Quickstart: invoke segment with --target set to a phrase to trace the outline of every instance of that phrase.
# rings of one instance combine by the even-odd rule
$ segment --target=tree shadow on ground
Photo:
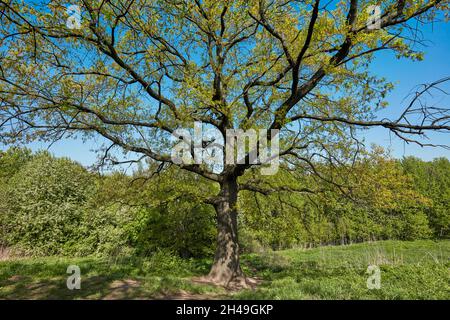
[[[60,299],[66,300],[75,299],[140,299],[149,298],[141,286],[139,281],[131,279],[113,279],[109,277],[99,276],[82,277],[81,289],[68,290],[66,283],[66,278],[62,277],[49,279],[34,280],[30,277],[18,277],[1,282],[2,292],[2,298],[7,299],[43,299],[47,300]]]
[[[2,265],[0,269],[0,299],[120,299],[211,299],[221,297],[223,292],[214,287],[197,284],[191,281],[192,275],[201,274],[207,266],[207,261],[198,262],[184,273],[177,273],[170,270],[153,270],[147,266],[144,259],[115,259],[114,261],[88,258],[71,260],[66,259],[40,260],[22,260],[10,261]],[[79,265],[81,272],[81,288],[72,290],[67,289],[67,279],[71,274],[66,273],[67,267],[72,264]]]

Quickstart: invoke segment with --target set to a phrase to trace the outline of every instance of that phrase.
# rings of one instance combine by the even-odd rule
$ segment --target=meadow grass
[[[191,281],[192,277],[207,274],[211,261],[207,259],[181,259],[161,252],[146,258],[135,257],[105,258],[88,257],[80,258],[55,257],[14,259],[0,262],[0,299],[135,299],[200,298],[211,299],[218,298],[241,299],[450,299],[450,240],[442,241],[415,241],[411,242],[389,241],[356,244],[345,246],[329,246],[310,249],[292,249],[274,252],[268,251],[257,254],[247,254],[242,256],[242,266],[247,275],[260,278],[262,281],[255,290],[228,291],[223,288]],[[67,290],[66,280],[69,275],[66,271],[69,265],[78,265],[81,270],[81,290]],[[381,288],[369,290],[367,286],[367,269],[368,265],[378,265],[381,271]]]

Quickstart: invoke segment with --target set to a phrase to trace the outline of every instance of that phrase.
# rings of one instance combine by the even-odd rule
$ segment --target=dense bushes
[[[70,159],[58,159],[45,152],[34,154],[25,149],[11,149],[0,154],[0,243],[27,254],[42,255],[68,255],[72,256],[137,254],[148,255],[158,252],[173,252],[183,257],[211,256],[214,248],[215,232],[215,212],[211,206],[203,204],[204,198],[215,194],[218,187],[208,181],[175,168],[170,168],[150,177],[147,170],[140,170],[131,176],[118,173],[101,176],[95,175]],[[275,176],[269,177],[268,183],[287,187],[304,186],[323,191],[315,193],[282,192],[268,196],[247,191],[240,193],[239,204],[240,242],[244,251],[253,251],[268,247],[274,249],[325,244],[343,244],[368,240],[395,239],[413,240],[434,237],[448,237],[450,221],[450,162],[442,158],[428,163],[412,157],[397,161],[375,153],[361,159],[352,169],[353,175],[342,175],[353,187],[348,194],[305,173],[299,172],[294,177],[282,170]]]
[[[133,222],[128,228],[130,238],[130,242],[136,249],[138,254],[148,254],[158,249],[163,248],[176,252],[182,257],[203,256],[210,256],[213,252],[214,235],[215,235],[213,211],[204,205],[198,205],[187,202],[180,202],[182,203],[162,206],[146,210],[143,209],[138,212]]]
[[[13,246],[25,254],[42,255],[84,255],[101,252],[107,253],[112,250],[108,246],[124,244],[120,240],[123,236],[122,228],[115,218],[119,214],[117,210],[100,210],[92,206],[92,200],[96,192],[95,177],[80,165],[68,159],[57,159],[46,153],[39,153],[26,159],[11,177],[3,177],[3,186],[2,191],[4,202],[1,212],[1,234],[2,242]],[[2,162],[10,162],[11,158],[17,158],[17,154],[10,153],[2,156]]]
[[[117,173],[100,179],[95,201],[98,205],[107,206],[113,204],[128,214],[129,220],[123,225],[126,235],[127,243],[134,249],[137,254],[148,255],[158,249],[168,250],[176,253],[183,257],[190,257],[209,256],[213,252],[215,235],[214,209],[202,203],[201,199],[215,190],[211,183],[186,173],[175,168],[171,168],[155,176],[150,179],[146,178],[146,172],[137,173],[133,176],[128,176]]]
[[[114,255],[128,253],[148,255],[160,249],[177,253],[184,257],[211,255],[214,246],[215,230],[213,209],[199,202],[200,193],[206,195],[214,189],[180,172],[168,171],[150,181],[141,178],[142,173],[132,177],[117,173],[103,177],[96,176],[78,164],[68,159],[57,159],[46,153],[39,153],[33,156],[28,152],[18,149],[3,154],[1,158],[0,219],[0,244],[8,245],[25,254],[42,255],[60,255],[83,256],[92,254],[99,255]],[[177,175],[178,184],[174,184],[173,175]]]
[[[45,153],[40,153],[21,167],[8,182],[6,189],[6,204],[7,208],[2,219],[6,241],[37,254],[60,254],[70,243],[78,240],[78,231],[74,226],[79,225],[82,220],[84,205],[92,194],[92,179],[84,168],[66,159],[55,159]]]

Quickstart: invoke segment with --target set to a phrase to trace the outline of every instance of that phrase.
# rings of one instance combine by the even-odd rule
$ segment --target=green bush
[[[0,169],[0,179],[8,183],[1,183],[0,194],[1,203],[0,210],[1,225],[0,243],[14,248],[27,255],[60,255],[79,256],[96,255],[115,256],[137,254],[148,256],[163,249],[176,253],[183,257],[191,257],[210,256],[213,251],[216,232],[214,222],[214,210],[208,206],[199,204],[197,199],[187,196],[183,189],[186,184],[180,184],[177,190],[168,176],[160,184],[132,184],[132,177],[115,173],[111,175],[100,177],[93,175],[80,165],[68,159],[58,159],[45,152],[24,157],[29,154],[18,149],[8,152],[7,156],[0,158],[0,163],[5,164]],[[187,186],[199,183],[189,177],[185,177]],[[178,173],[179,178],[184,176]]]
[[[164,205],[154,208],[143,208],[137,212],[134,218],[127,227],[127,232],[130,237],[131,243],[136,249],[138,254],[147,255],[160,249],[166,249],[177,253],[183,257],[199,257],[210,256],[214,251],[215,230],[213,210],[203,205],[198,205],[185,201],[181,201],[176,203]]]
[[[68,243],[66,252],[70,252],[75,256],[85,256],[89,255],[104,256],[127,256],[135,253],[128,243],[128,235],[125,226],[131,219],[132,215],[130,210],[119,205],[103,206],[95,206],[91,201],[88,206],[84,208],[84,210],[80,225],[76,226],[78,235],[77,240]]]
[[[426,239],[430,238],[432,234],[432,230],[430,229],[428,219],[426,215],[422,212],[418,211],[419,212],[411,212],[411,211],[405,214],[405,220],[402,232],[402,239],[407,240]]]
[[[47,153],[40,153],[28,162],[9,180],[6,192],[7,197],[6,206],[6,212],[2,222],[6,232],[4,236],[7,243],[15,246],[30,254],[42,255],[61,254],[65,252],[66,244],[78,240],[79,236],[77,226],[81,225],[83,214],[83,206],[88,200],[94,191],[94,185],[92,177],[83,167],[67,159],[55,159]]]

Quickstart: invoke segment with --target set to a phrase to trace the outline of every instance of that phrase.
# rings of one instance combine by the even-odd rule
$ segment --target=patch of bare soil
[[[26,278],[20,275],[14,275],[12,276],[9,278],[8,277],[8,281],[14,282],[18,282]]]
[[[124,280],[116,280],[112,282],[109,286],[109,293],[102,299],[110,300],[121,299],[125,299],[133,297],[134,298],[140,298],[136,297],[136,293],[140,291],[140,285],[139,281],[134,280],[130,279],[126,279]]]
[[[179,292],[175,294],[163,295],[156,297],[157,300],[214,300],[221,299],[225,297],[223,294],[210,293],[194,294],[188,292],[184,290],[180,290]]]
[[[234,293],[244,289],[248,289],[255,290],[258,285],[262,282],[262,279],[254,277],[239,277],[234,279],[226,285],[222,285],[217,283],[212,280],[207,276],[203,276],[199,277],[194,277],[190,279],[194,283],[202,284],[211,285],[224,288],[228,293]]]
[[[225,289],[225,294],[218,293],[214,293],[192,294],[183,290],[176,294],[170,295],[166,295],[159,297],[159,299],[174,300],[206,300],[225,299],[231,294],[235,293],[243,289],[248,289],[255,290],[256,288],[262,281],[260,278],[240,277],[235,279],[226,285],[226,286],[218,284],[205,275],[201,277],[194,277],[189,280],[194,283],[204,285],[210,285],[218,287]]]
[[[46,293],[47,291],[57,287],[56,285],[45,283],[47,282],[35,282],[37,283],[33,283],[26,285],[27,290],[29,290],[36,294]]]

